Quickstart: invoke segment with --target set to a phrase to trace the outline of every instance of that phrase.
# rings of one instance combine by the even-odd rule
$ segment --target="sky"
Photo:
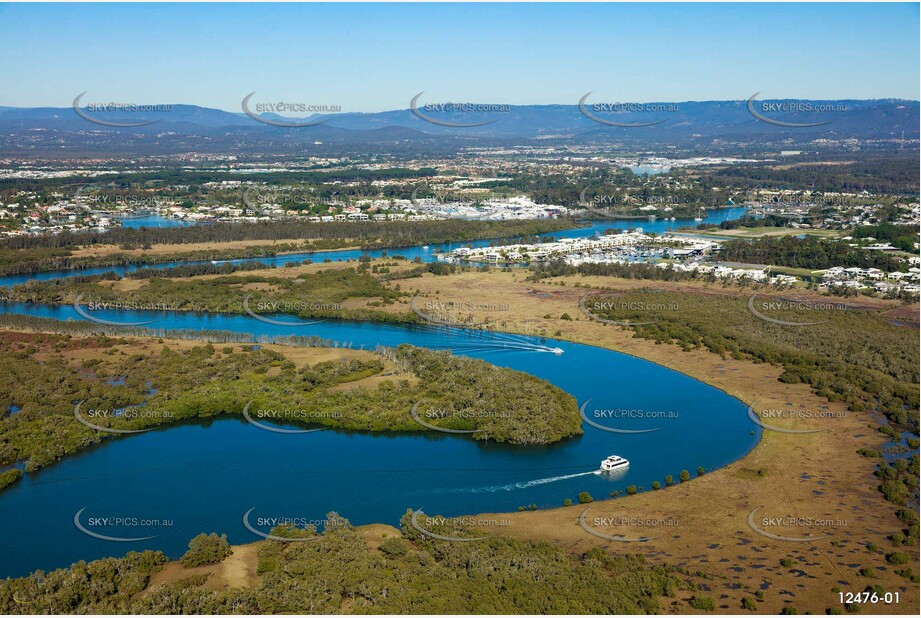
[[[635,102],[745,99],[760,91],[759,99],[919,98],[919,4],[909,4],[467,4],[206,4],[0,4],[0,106],[67,107],[80,92],[89,92],[82,102],[185,103],[239,112],[242,98],[255,90],[257,100],[340,106],[345,113],[405,109],[414,95],[424,90],[423,102],[481,102],[514,104],[573,104],[591,90],[591,101]]]

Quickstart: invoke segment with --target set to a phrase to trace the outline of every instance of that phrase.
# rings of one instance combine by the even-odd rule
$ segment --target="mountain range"
[[[14,153],[28,146],[43,145],[51,138],[70,144],[88,146],[106,144],[116,149],[141,142],[150,147],[152,140],[162,142],[164,149],[205,147],[237,143],[259,148],[289,145],[325,143],[352,144],[383,143],[514,143],[562,140],[574,144],[614,141],[638,144],[712,145],[719,142],[789,144],[814,143],[818,140],[890,140],[894,145],[919,140],[919,102],[899,99],[872,100],[813,100],[705,101],[645,103],[643,108],[663,111],[610,111],[591,105],[533,105],[505,106],[496,111],[432,111],[431,106],[371,113],[343,113],[296,118],[270,114],[257,115],[264,123],[243,113],[183,104],[160,105],[161,111],[94,111],[81,107],[82,117],[73,107],[0,108],[0,152]],[[92,122],[88,117],[115,124],[151,123],[143,126],[118,127]],[[284,127],[278,123],[308,123],[312,126]],[[813,126],[784,126],[786,122]],[[645,126],[609,126],[613,123]],[[424,115],[436,122],[428,122],[418,116]],[[449,124],[478,124],[460,127]]]

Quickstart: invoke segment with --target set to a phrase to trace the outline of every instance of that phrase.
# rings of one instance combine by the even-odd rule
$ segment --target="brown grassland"
[[[873,473],[878,460],[859,456],[858,448],[881,449],[887,438],[876,430],[878,420],[816,395],[808,385],[779,382],[781,367],[721,356],[701,349],[684,351],[678,346],[635,337],[632,330],[596,322],[579,313],[577,304],[588,286],[627,290],[648,287],[689,294],[750,296],[751,291],[700,282],[668,282],[573,276],[527,282],[528,271],[491,270],[442,276],[430,275],[394,281],[405,292],[440,301],[469,302],[503,306],[502,310],[474,316],[499,331],[551,337],[601,347],[647,359],[711,385],[748,404],[756,401],[767,407],[827,408],[835,417],[784,422],[791,428],[824,430],[809,434],[787,434],[765,430],[759,444],[741,460],[715,471],[671,487],[608,500],[596,495],[586,521],[605,516],[673,520],[676,525],[659,528],[597,529],[605,534],[654,537],[641,543],[601,539],[584,531],[578,521],[587,504],[500,515],[513,523],[499,533],[521,539],[550,542],[576,555],[600,547],[613,554],[644,554],[649,562],[680,566],[717,605],[718,613],[740,613],[742,599],[763,592],[757,613],[778,613],[786,608],[815,614],[842,608],[836,591],[859,592],[872,585],[901,593],[900,604],[863,607],[865,613],[918,614],[919,587],[896,573],[897,567],[886,564],[885,554],[896,550],[887,537],[904,527],[895,515],[896,506],[884,499]],[[779,541],[759,535],[748,526],[749,513],[760,506],[759,516],[776,517],[790,516],[836,520],[838,524],[823,528],[828,537],[800,542]],[[201,568],[213,590],[257,585],[254,544],[234,547],[234,555],[220,564]],[[903,307],[887,300],[863,298],[834,300],[865,308],[891,309],[891,317],[917,325],[918,306]],[[354,266],[336,262],[248,273],[290,277],[323,269]],[[317,361],[320,350],[271,346],[297,363]],[[662,598],[664,612],[694,612],[685,601],[692,593],[681,590],[678,599]],[[151,582],[160,583],[189,575],[191,571],[173,562]],[[397,531],[373,526],[360,528],[370,548],[380,544],[380,530],[395,535]],[[409,295],[380,310],[406,314],[409,310]],[[909,568],[918,573],[917,547],[909,547]],[[134,279],[112,284],[127,289],[138,285]],[[808,533],[794,527],[782,534],[801,537]],[[801,299],[818,298],[806,290],[794,293]],[[863,568],[873,568],[872,577],[859,573]],[[390,272],[413,266],[404,262]],[[918,337],[909,325],[906,336]],[[195,345],[191,342],[175,342],[170,345]]]

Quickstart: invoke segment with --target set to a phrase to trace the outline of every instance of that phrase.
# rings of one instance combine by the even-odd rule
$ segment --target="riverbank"
[[[634,331],[590,321],[573,310],[586,290],[574,284],[633,288],[650,287],[708,294],[733,293],[720,286],[586,277],[562,277],[540,282],[522,282],[526,273],[492,271],[452,276],[450,293],[469,302],[508,306],[496,327],[503,331],[546,335],[636,355],[702,381],[759,408],[824,410],[828,416],[783,423],[786,428],[821,431],[810,434],[789,434],[766,430],[755,449],[736,463],[672,487],[592,504],[587,520],[678,521],[678,525],[660,528],[644,526],[599,527],[599,532],[631,538],[658,537],[644,542],[606,541],[588,533],[578,524],[584,505],[506,515],[515,523],[502,532],[519,539],[545,540],[577,554],[599,546],[617,554],[641,552],[654,561],[712,574],[709,595],[716,599],[718,611],[738,614],[743,598],[755,599],[760,589],[765,598],[756,602],[760,613],[776,613],[790,606],[801,612],[824,613],[828,608],[843,609],[836,591],[863,591],[868,585],[901,592],[901,604],[864,609],[881,613],[917,613],[918,588],[886,561],[885,554],[902,550],[888,539],[905,527],[894,514],[895,506],[882,497],[874,473],[878,460],[861,456],[858,449],[881,450],[888,439],[877,430],[879,419],[816,395],[808,385],[780,382],[781,367],[724,357],[702,350],[683,351],[679,346],[635,337]],[[800,537],[830,533],[826,539],[793,543],[766,538],[747,525],[750,513],[760,507],[756,519],[794,517],[839,522],[829,528],[787,527],[783,536]],[[427,296],[445,288],[432,276],[404,283],[404,289]],[[858,299],[855,303],[886,307],[885,301]],[[917,553],[910,548],[912,571],[917,574]]]
[[[533,282],[524,280],[529,273],[492,270],[443,276],[428,275],[398,282],[407,295],[441,302],[462,301],[487,308],[476,315],[489,318],[495,330],[549,336],[628,353],[688,375],[749,403],[765,408],[827,411],[823,417],[778,422],[788,428],[825,431],[797,435],[766,431],[758,447],[739,461],[699,477],[692,468],[689,481],[672,487],[602,503],[596,494],[586,524],[604,534],[629,538],[654,537],[642,542],[621,542],[595,537],[578,524],[584,505],[501,515],[513,523],[490,533],[522,539],[548,541],[577,555],[598,547],[615,554],[643,552],[654,564],[671,564],[706,575],[695,577],[698,594],[714,598],[718,611],[738,613],[743,598],[753,599],[762,614],[789,608],[816,613],[841,606],[835,588],[856,593],[871,585],[902,593],[899,607],[873,607],[873,612],[910,613],[918,604],[915,587],[886,562],[885,555],[898,550],[887,537],[904,528],[893,513],[895,508],[878,493],[873,472],[878,460],[858,455],[858,449],[880,450],[887,439],[876,429],[879,420],[814,394],[807,385],[780,382],[781,369],[766,363],[757,364],[700,350],[683,351],[679,346],[635,337],[634,331],[590,321],[578,312],[579,299],[587,290],[574,284],[632,289],[654,288],[691,294],[746,295],[744,290],[694,282],[672,283],[592,277],[563,277]],[[824,540],[791,542],[768,539],[749,526],[749,515],[758,508],[757,519],[800,517],[834,524],[787,528],[785,537],[830,536]],[[900,304],[863,298],[854,301],[859,307],[904,312]],[[636,525],[637,521],[676,522],[666,527]],[[408,301],[404,299],[385,310],[406,311]],[[677,608],[689,611],[680,594]],[[607,525],[613,519],[629,522],[620,526]],[[917,574],[917,561],[908,564]]]

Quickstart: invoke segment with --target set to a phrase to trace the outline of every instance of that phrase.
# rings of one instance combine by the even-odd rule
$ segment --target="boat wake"
[[[521,351],[550,353],[558,355],[564,353],[561,348],[548,346],[533,342],[523,337],[505,333],[500,333],[489,331],[467,331],[455,328],[448,328],[443,331],[446,335],[444,343],[433,347],[455,351],[471,353],[501,351]]]
[[[470,493],[495,493],[503,491],[512,491],[531,487],[570,479],[595,474],[595,470],[592,471],[556,476],[504,485],[493,486],[466,490]]]

